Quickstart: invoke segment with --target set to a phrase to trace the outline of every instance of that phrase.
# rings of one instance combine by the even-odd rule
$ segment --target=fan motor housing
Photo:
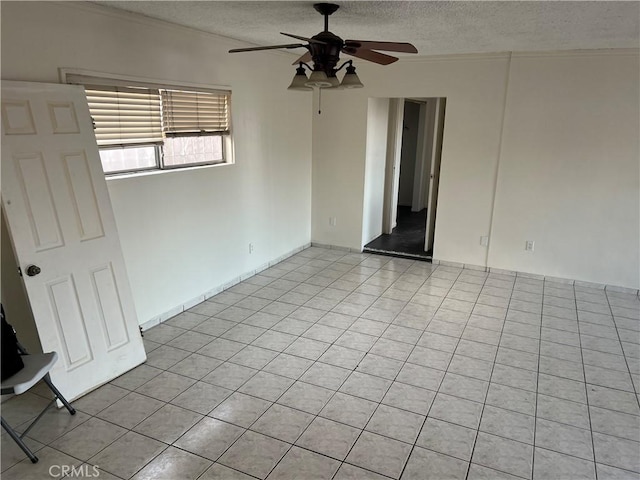
[[[324,71],[328,74],[331,73],[339,61],[339,55],[343,46],[343,41],[341,38],[329,31],[324,31],[312,37],[314,39],[325,43],[310,43],[309,46],[314,64],[316,70],[320,70]]]

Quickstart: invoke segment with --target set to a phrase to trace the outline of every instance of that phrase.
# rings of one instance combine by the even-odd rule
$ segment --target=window
[[[118,174],[151,170],[162,170],[232,162],[230,131],[230,91],[202,90],[183,87],[147,85],[119,80],[103,79],[81,75],[67,74],[67,82],[84,85],[90,112],[94,122],[95,133],[105,174]]]

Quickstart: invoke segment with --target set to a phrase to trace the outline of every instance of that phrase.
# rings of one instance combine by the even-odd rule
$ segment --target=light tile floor
[[[144,336],[149,361],[74,403],[79,413],[72,418],[63,410],[49,412],[27,440],[42,460],[33,466],[6,436],[2,436],[2,479],[50,478],[50,465],[99,466],[101,479],[309,479],[574,479],[640,479],[640,302],[638,296],[553,282],[440,266],[389,257],[310,248],[150,330]],[[3,403],[3,416],[15,425],[25,424],[45,402],[42,388]]]

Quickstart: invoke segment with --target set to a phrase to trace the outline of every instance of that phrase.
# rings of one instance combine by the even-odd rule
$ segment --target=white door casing
[[[425,240],[425,251],[432,250],[434,241],[436,213],[441,159],[442,144],[444,129],[444,119],[446,98],[437,98],[435,101],[435,112],[432,138],[433,136],[428,182],[427,214]]]
[[[43,351],[57,351],[60,359],[51,371],[52,380],[70,401],[138,365],[146,360],[117,230],[83,88],[78,86],[3,81],[1,110],[2,132],[2,205],[35,320]],[[37,265],[42,270],[35,276],[26,275],[29,265]]]
[[[424,183],[423,179],[425,175],[426,167],[426,159],[428,155],[429,137],[428,131],[429,125],[429,106],[430,102],[428,99],[419,102],[419,114],[417,130],[416,155],[414,166],[412,195],[411,212],[420,212],[424,207]]]

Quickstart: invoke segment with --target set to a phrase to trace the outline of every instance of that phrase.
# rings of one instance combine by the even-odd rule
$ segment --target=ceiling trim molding
[[[618,49],[601,49],[579,50],[563,50],[520,52],[473,53],[465,54],[429,55],[408,57],[400,57],[399,63],[421,63],[457,61],[490,60],[499,60],[513,58],[558,57],[617,56],[635,56],[640,55],[640,49],[626,48]]]
[[[129,22],[149,26],[153,26],[181,32],[187,32],[198,35],[224,43],[233,48],[253,47],[258,45],[239,40],[233,38],[186,26],[128,11],[109,7],[84,1],[64,1],[56,0],[49,3],[75,10],[83,10],[90,13],[107,16]],[[272,55],[292,57],[297,55],[284,51],[270,50],[265,52]]]
[[[588,49],[572,50],[525,52],[513,52],[513,57],[565,57],[569,56],[573,57],[590,56],[635,56],[640,55],[640,48],[626,48],[606,49]]]
[[[434,55],[421,55],[409,57],[405,56],[400,57],[399,62],[406,63],[418,63],[431,62],[450,61],[473,60],[497,60],[508,59],[512,53],[509,52],[497,52],[493,53],[474,53],[456,54]]]

